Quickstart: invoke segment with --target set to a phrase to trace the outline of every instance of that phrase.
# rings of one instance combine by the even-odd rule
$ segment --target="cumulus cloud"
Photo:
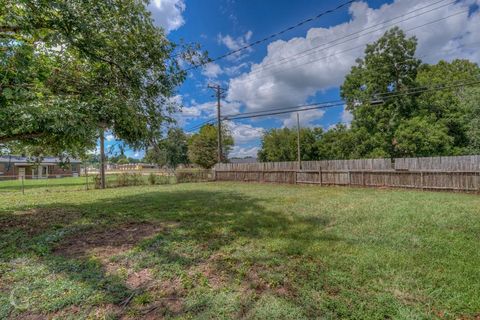
[[[239,49],[247,45],[250,40],[252,35],[252,31],[248,31],[243,35],[239,37],[235,38],[230,35],[226,35],[224,36],[220,33],[217,38],[219,44],[225,45],[230,51],[234,51]],[[247,48],[247,49],[227,57],[227,59],[232,60],[238,60],[242,58],[247,54],[252,51],[252,48]]]
[[[155,24],[164,28],[167,33],[171,31],[175,30],[182,26],[185,22],[182,15],[186,7],[184,0],[152,0],[148,7],[152,14]]]
[[[254,127],[250,124],[236,123],[232,121],[224,121],[224,124],[229,128],[232,135],[234,139],[235,144],[242,144],[254,141],[260,139],[264,133],[264,129],[259,127]]]
[[[236,76],[240,74],[243,68],[244,69],[246,68],[251,64],[247,62],[243,62],[243,63],[229,67],[225,67],[224,69],[226,74],[231,77],[234,76]]]
[[[208,78],[210,79],[214,79],[216,78],[223,73],[223,71],[221,67],[217,64],[213,62],[212,62],[205,65],[202,70],[202,74]]]
[[[176,119],[179,125],[183,126],[188,125],[191,120],[205,119],[210,118],[216,118],[217,114],[217,101],[210,101],[203,103],[199,103],[192,101],[189,105],[183,107],[180,113],[176,114]],[[239,113],[241,105],[239,102],[231,102],[223,100],[221,102],[221,109],[222,115],[226,115]]]
[[[111,141],[115,140],[115,136],[112,134],[107,134],[105,137],[105,138],[107,141]]]
[[[350,124],[353,119],[353,115],[350,111],[346,109],[346,106],[344,106],[341,115],[341,122],[347,125],[348,126],[350,126]]]
[[[230,158],[236,157],[237,158],[251,157],[256,158],[258,152],[260,148],[258,147],[248,147],[234,146],[232,150],[229,155]]]
[[[315,126],[315,121],[319,120],[325,114],[325,110],[318,110],[314,109],[312,110],[304,111],[299,113],[299,118],[300,126],[303,127],[310,127]],[[297,113],[291,113],[287,118],[283,120],[283,126],[285,127],[292,128],[297,126]]]
[[[279,107],[300,104],[320,91],[339,86],[357,58],[363,56],[365,45],[381,37],[385,31],[396,25],[406,31],[408,36],[415,35],[418,39],[417,55],[427,62],[435,62],[441,59],[450,59],[454,57],[468,58],[473,61],[480,62],[480,50],[475,50],[471,43],[480,44],[480,10],[468,13],[469,5],[473,5],[473,0],[463,0],[447,6],[449,2],[445,1],[426,8],[431,2],[412,0],[397,0],[392,3],[383,5],[377,9],[370,8],[366,2],[354,2],[349,9],[351,20],[328,28],[311,28],[304,37],[296,37],[287,41],[279,40],[268,44],[267,54],[261,62],[251,66],[250,71],[230,80],[228,95],[229,101],[240,101],[245,104],[248,111],[257,111],[275,106]],[[459,14],[432,24],[419,27],[429,22],[449,16],[457,13]],[[360,34],[350,35],[366,28],[370,28]],[[374,26],[384,21],[384,25]],[[395,19],[390,22],[385,21]]]

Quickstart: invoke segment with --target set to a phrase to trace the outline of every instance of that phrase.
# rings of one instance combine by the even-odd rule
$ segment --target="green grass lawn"
[[[23,182],[23,188],[25,193],[49,191],[63,191],[82,190],[86,189],[87,182],[90,189],[94,188],[94,184],[93,177],[88,177],[88,180],[83,177],[68,177],[64,178],[35,179],[25,179]],[[22,181],[17,179],[9,180],[0,181],[0,198],[5,192],[16,193],[22,193]]]
[[[134,187],[84,191],[79,179],[55,189],[29,188],[24,196],[16,192],[2,192],[0,184],[0,318],[101,318],[262,319],[296,319],[311,318],[334,319],[476,319],[480,316],[480,197],[475,195],[413,191],[257,184],[205,183]]]

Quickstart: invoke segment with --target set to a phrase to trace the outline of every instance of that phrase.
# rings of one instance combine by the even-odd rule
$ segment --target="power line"
[[[262,76],[255,78],[260,79],[268,77],[274,74],[283,72],[303,66],[309,64],[333,57],[339,54],[354,50],[364,46],[368,44],[368,42],[363,44],[333,53],[333,54],[321,57],[298,64],[274,71],[272,73]],[[463,10],[450,15],[445,17],[430,21],[424,24],[405,30],[406,32],[421,28],[447,19],[458,15],[464,13],[468,12],[467,10]],[[349,41],[355,40],[357,38],[354,38],[335,45],[318,51],[319,52],[329,49],[332,47],[345,43]],[[258,69],[250,72],[247,76],[269,70]]]
[[[226,118],[244,115],[255,114],[262,112],[267,112],[273,110],[289,110],[293,108],[298,108],[318,105],[318,103],[312,103],[308,104],[297,105],[293,107],[292,106],[275,108],[269,108],[265,110],[261,111],[254,111],[227,115],[223,117]],[[422,55],[415,58],[420,59],[425,57],[437,55],[441,53],[453,52],[463,47],[480,44],[480,40],[476,42],[473,42],[459,46],[459,47],[448,50],[440,50],[433,53],[427,54]],[[186,130],[187,132],[191,132],[209,123],[212,123],[216,118],[210,118]],[[321,104],[336,103],[344,100],[340,100],[325,101]],[[408,60],[404,60],[405,63]]]
[[[341,37],[327,42],[311,48],[296,53],[288,57],[282,58],[274,62],[267,64],[261,66],[266,67],[270,65],[275,65],[282,61],[289,60],[293,57],[298,56],[297,58],[310,55],[319,51],[310,53],[306,55],[300,55],[336,42],[343,39],[362,33],[362,32],[376,27],[382,25],[382,27],[371,32],[361,35],[360,36],[341,43],[340,44],[353,40],[357,39],[362,36],[387,28],[398,23],[404,22],[417,17],[434,11],[450,5],[455,3],[455,1],[448,3],[424,12],[419,13],[418,11],[428,8],[437,4],[445,1],[446,0],[441,0],[408,12],[390,19],[381,22],[372,26],[364,28],[360,30]],[[413,13],[418,13],[417,15],[408,18],[394,23],[394,24],[385,27],[384,24],[409,15],[409,14]],[[311,39],[312,41],[319,37],[318,36]],[[333,46],[339,45],[337,43]]]
[[[303,20],[296,24],[258,40],[247,44],[244,46],[238,49],[230,51],[225,54],[216,57],[204,63],[194,65],[191,67],[184,70],[189,71],[205,65],[209,63],[217,61],[233,55],[237,53],[277,37],[285,33],[304,25],[305,24],[311,22],[320,18],[325,15],[332,13],[356,1],[357,0],[350,0],[340,4],[336,7],[322,12],[313,17]]]
[[[326,109],[345,105],[347,103],[343,100],[336,100],[332,101],[325,101],[280,108],[274,108],[262,111],[245,113],[240,113],[232,115],[223,116],[221,120],[237,120],[254,118],[275,115],[306,111],[320,109]],[[454,84],[446,86],[437,86],[426,88],[419,88],[401,93],[395,93],[387,92],[376,94],[376,99],[385,99],[400,96],[405,96],[427,92],[432,91],[439,91],[452,88],[480,84],[480,80],[471,82]],[[187,132],[195,130],[195,127],[200,127],[210,122],[215,119],[210,119],[188,130],[186,130]],[[374,103],[378,105],[382,103]],[[376,102],[375,100],[370,102]]]
[[[364,46],[369,43],[365,43],[365,44],[337,52],[331,55],[318,58],[299,65],[291,66],[289,69],[298,67],[325,59],[339,54],[344,52],[353,50]],[[421,25],[405,30],[410,31],[432,24],[469,11],[465,10],[455,13],[451,15],[434,20]],[[450,2],[450,3],[443,5],[422,13],[416,15],[395,23],[403,22],[419,16],[433,11],[446,6],[450,5],[455,2]],[[208,123],[210,123],[216,119],[211,118],[187,130],[188,131],[193,131]],[[327,44],[343,39],[354,34],[357,34],[365,30],[370,29],[376,26],[375,25],[343,37],[329,42]],[[400,17],[405,16],[416,11],[411,11],[411,12],[383,22],[379,24],[383,24],[386,22],[394,20]],[[416,10],[420,10],[439,3],[445,0],[441,0]],[[330,47],[333,47],[346,42],[351,41],[357,38],[353,38],[348,40],[341,43],[338,43]],[[379,30],[380,29],[358,36],[360,37]],[[282,72],[287,70],[279,70],[276,72]],[[328,48],[317,51],[319,52],[328,49]],[[297,106],[295,107],[309,106],[308,105]],[[230,115],[225,117],[236,116],[234,115]],[[308,50],[314,49],[313,47]],[[292,107],[286,107],[290,109]],[[260,70],[254,70],[257,71],[262,71]],[[320,46],[324,46],[324,44]],[[303,52],[297,53],[299,54]]]
[[[262,112],[266,112],[271,111],[292,109],[292,105],[287,107],[281,107],[267,108],[266,110],[245,112],[236,114],[233,114],[227,115],[224,117],[232,117],[241,115],[256,114]],[[443,53],[452,52],[458,50],[458,48],[464,47],[476,44],[480,44],[480,41],[476,42],[474,42],[467,44],[465,44],[456,48],[448,50],[440,50],[433,53],[427,54],[422,55],[418,57],[414,57],[414,58],[419,59],[421,59],[428,56],[438,55],[439,53]],[[314,105],[318,105],[318,103],[312,103],[314,104],[309,103],[311,104],[304,104],[295,106],[295,108],[307,107],[310,106]],[[342,101],[344,101],[340,99],[337,100],[327,101],[322,102],[325,104],[332,103],[336,103]],[[402,61],[396,61],[400,63],[405,63],[411,59],[406,59]]]
[[[260,114],[250,115],[245,116],[241,115],[233,117],[224,117],[223,120],[234,120],[247,119],[267,116],[284,114],[296,112],[300,112],[318,109],[325,109],[345,105],[344,101],[340,102],[342,103],[327,104],[324,102],[311,103],[311,107],[303,108],[299,109],[298,106],[290,108],[292,110],[278,111],[268,112],[264,112]],[[453,88],[474,85],[480,84],[480,80],[471,82],[463,83],[459,83],[446,86],[435,86],[427,88],[420,88],[413,90],[401,93],[393,93],[388,92],[377,94],[376,99],[379,97],[384,97],[379,99],[384,99],[401,96],[405,96],[427,92],[432,91],[440,91]],[[383,102],[378,103],[377,100],[373,100],[374,101],[369,101],[373,104],[382,104]]]

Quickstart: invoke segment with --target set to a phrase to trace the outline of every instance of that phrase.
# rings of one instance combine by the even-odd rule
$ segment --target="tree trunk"
[[[104,132],[105,131],[104,127],[101,127],[100,130],[100,185],[101,189],[105,189],[106,185],[105,174],[105,159]]]

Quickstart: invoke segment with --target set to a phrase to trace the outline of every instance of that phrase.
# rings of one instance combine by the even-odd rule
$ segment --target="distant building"
[[[249,157],[245,157],[247,158],[233,158],[229,159],[229,162],[232,163],[256,163],[258,162],[257,158]]]
[[[128,164],[107,164],[106,166],[106,170],[113,171],[113,170],[124,171],[137,171],[149,169],[156,169],[157,165],[153,164],[141,163],[130,163]]]
[[[33,162],[26,157],[10,155],[6,155],[4,156],[0,156],[0,179],[15,179],[23,177],[27,179],[35,179],[51,177],[78,176],[80,172],[80,167],[81,161],[72,158],[67,165],[62,166],[62,160],[55,157],[46,157],[40,162]]]

